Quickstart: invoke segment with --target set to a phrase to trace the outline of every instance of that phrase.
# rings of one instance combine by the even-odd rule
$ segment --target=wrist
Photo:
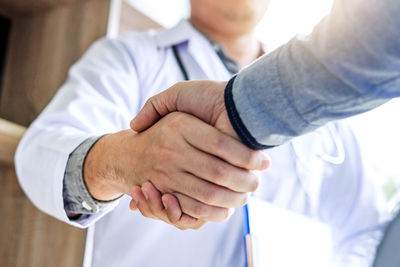
[[[120,197],[123,193],[122,186],[118,182],[117,173],[115,170],[115,166],[113,156],[113,150],[107,149],[112,138],[112,134],[100,138],[96,143],[89,151],[84,162],[83,171],[83,179],[86,185],[88,191],[93,198],[100,201],[110,201]]]
[[[234,76],[227,84],[224,93],[224,98],[225,106],[230,123],[231,126],[234,130],[236,134],[245,145],[252,149],[257,150],[261,150],[273,147],[274,146],[269,146],[261,144],[254,138],[245,125],[240,116],[235,104],[233,96],[233,86],[236,76]]]

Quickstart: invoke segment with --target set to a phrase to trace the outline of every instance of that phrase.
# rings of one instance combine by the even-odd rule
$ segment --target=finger
[[[179,179],[170,180],[170,187],[172,191],[186,195],[206,204],[213,206],[225,208],[233,208],[243,206],[247,201],[248,197],[246,193],[242,193],[234,191],[222,186],[220,186],[202,179],[189,173],[183,172],[179,175]]]
[[[158,121],[160,118],[169,113],[177,110],[176,104],[176,100],[179,93],[176,87],[172,87],[148,99],[143,107],[133,120],[130,123],[131,129],[135,131],[140,132],[148,128]]]
[[[198,201],[185,195],[178,193],[173,193],[178,199],[183,212],[195,218],[202,219],[208,221],[220,222],[224,221],[228,219],[230,215],[230,209],[211,206]]]
[[[184,138],[194,147],[222,159],[235,166],[251,170],[264,170],[269,164],[269,157],[264,153],[260,151],[252,150],[239,141],[232,137],[222,133],[215,128],[192,116],[190,117],[186,116],[185,118],[196,121],[196,125],[189,127],[185,127],[183,133]]]
[[[153,215],[169,223],[179,225],[187,228],[197,223],[196,219],[182,213],[182,212],[177,199],[172,195],[167,195],[164,199],[166,200],[165,207],[160,192],[149,182],[147,182],[142,185],[142,191],[146,199],[149,208]]]
[[[173,195],[169,194],[164,194],[162,197],[160,192],[155,188],[153,184],[149,182],[145,182],[142,186],[142,191],[146,198],[147,194],[147,204],[149,205],[150,209],[156,216],[161,217],[165,219],[165,215],[167,216],[170,223],[175,224],[179,223],[180,220],[183,215],[178,201]],[[184,218],[183,224],[191,224],[197,221],[193,218]]]
[[[208,123],[214,125],[220,113],[225,110],[224,97],[224,92],[227,82],[203,81],[185,81],[177,83],[166,90],[150,98],[139,113],[133,120],[131,123],[131,128],[136,131],[140,132],[152,125],[163,116],[174,111],[179,111],[191,114]]]
[[[164,211],[164,207],[162,202],[161,199],[161,195],[159,191],[149,182],[146,182],[141,186],[142,192],[146,200],[146,204],[147,204],[151,212],[157,216],[158,217],[164,217],[163,215]]]
[[[175,196],[171,194],[167,193],[162,196],[162,202],[165,209],[166,210],[169,221],[174,224],[178,223],[181,218],[186,221],[183,223],[191,223],[186,219],[188,218],[182,218],[182,216],[188,216],[184,214],[183,214],[179,203]],[[193,217],[189,218],[190,219]]]
[[[141,188],[138,186],[134,186],[133,188],[132,186],[131,192],[132,196],[137,199],[137,203],[136,205],[139,210],[144,217],[155,219],[160,219],[152,213],[148,205],[147,204],[145,197],[142,192]]]
[[[183,158],[183,164],[188,172],[189,172],[196,176],[213,183],[219,185],[226,187],[231,190],[238,192],[252,192],[256,190],[259,184],[259,176],[255,174],[255,172],[233,166],[218,158],[203,152],[196,150],[191,150],[186,152]]]
[[[194,229],[198,229],[207,222],[205,220],[196,218],[182,212],[181,208],[177,199],[173,194],[167,193],[162,196],[162,200],[165,205],[168,217],[176,217],[176,215],[168,215],[169,212],[173,213],[174,211],[172,210],[176,209],[176,213],[182,214],[178,221],[173,224],[183,227]]]
[[[201,221],[186,214],[182,214],[182,212],[178,202],[173,195],[167,197],[167,209],[165,209],[163,204],[161,200],[161,195],[159,191],[149,182],[145,182],[141,188],[143,195],[144,199],[139,200],[140,204],[138,208],[143,210],[142,214],[147,217],[153,218],[157,218],[169,224],[171,224],[182,230],[189,229],[197,229],[202,226],[206,222]],[[169,209],[172,209],[170,215],[168,215]],[[168,218],[170,217],[174,220],[172,221]],[[171,196],[173,199],[172,201]]]
[[[134,211],[138,210],[137,203],[137,199],[136,201],[133,197],[132,200],[130,202],[129,206],[132,211]]]

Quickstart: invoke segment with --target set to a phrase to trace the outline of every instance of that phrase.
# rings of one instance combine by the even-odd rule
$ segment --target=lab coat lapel
[[[207,78],[215,80],[225,80],[230,79],[231,75],[223,64],[208,40],[201,34],[195,30],[196,34],[192,36],[192,37],[188,44],[188,52],[189,54],[199,66],[202,71],[203,71]]]
[[[189,21],[183,20],[174,27],[158,33],[155,37],[159,49],[171,48],[174,44],[179,46],[179,50],[183,63],[189,74],[189,79],[201,79],[224,80],[228,80],[231,76],[212,47],[210,42],[206,39],[207,38],[191,25]]]

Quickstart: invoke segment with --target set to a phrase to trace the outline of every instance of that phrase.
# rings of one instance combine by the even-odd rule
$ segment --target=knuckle
[[[224,184],[226,181],[228,177],[228,171],[227,167],[222,164],[220,164],[216,166],[214,172],[214,177],[216,180],[218,184]]]
[[[216,136],[211,139],[212,147],[214,148],[214,152],[217,154],[219,154],[223,151],[225,142],[224,138],[220,136]]]
[[[218,196],[218,194],[217,190],[213,188],[208,188],[204,193],[204,199],[205,203],[210,204],[215,204],[217,200]]]
[[[168,132],[173,131],[175,132],[180,130],[185,125],[186,121],[186,116],[183,114],[175,112],[173,112],[168,115],[169,120],[165,125],[165,126],[164,130]]]

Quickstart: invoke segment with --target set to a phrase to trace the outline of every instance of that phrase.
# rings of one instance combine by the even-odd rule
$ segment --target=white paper
[[[249,217],[249,224],[252,243],[253,267],[292,267],[296,266],[305,267],[328,267],[332,253],[332,243],[331,232],[329,226],[309,218],[297,213],[274,206],[266,202],[251,197],[248,205]]]

